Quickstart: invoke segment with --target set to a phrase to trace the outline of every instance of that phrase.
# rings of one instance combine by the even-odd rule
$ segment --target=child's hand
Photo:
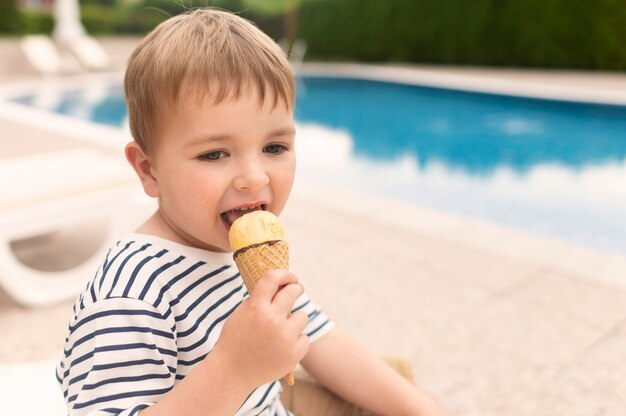
[[[307,352],[309,347],[308,337],[301,334],[308,322],[308,316],[302,311],[289,315],[298,297],[304,292],[296,276],[286,270],[273,270],[266,273],[257,284],[253,292],[228,318],[222,330],[219,340],[214,349],[219,351],[222,356],[226,357],[232,367],[233,375],[242,376],[242,380],[256,387],[267,382],[281,378],[291,371]]]

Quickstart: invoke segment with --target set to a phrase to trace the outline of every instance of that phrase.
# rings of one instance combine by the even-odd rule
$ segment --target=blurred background
[[[477,0],[470,2],[459,0],[381,0],[248,0],[180,1],[156,0],[81,0],[81,21],[89,33],[96,36],[143,35],[168,16],[177,14],[188,8],[211,6],[231,10],[253,21],[263,30],[275,39],[305,38],[308,44],[307,57],[313,59],[379,62],[403,62],[466,65],[581,69],[618,71],[626,69],[626,54],[622,43],[626,35],[626,11],[622,2],[614,0],[596,0],[592,2],[565,0],[534,1],[530,0]],[[2,0],[0,17],[0,33],[17,35],[40,33],[51,34],[53,27],[53,0]]]
[[[290,205],[283,215],[293,252],[292,267],[303,278],[309,294],[348,332],[377,352],[408,357],[419,381],[457,415],[625,415],[626,403],[626,173],[626,3],[618,0],[223,0],[0,0],[0,329],[5,338],[0,348],[0,396],[8,409],[18,414],[64,414],[63,403],[53,373],[75,297],[96,269],[108,244],[137,226],[156,206],[142,192],[123,156],[123,145],[131,139],[121,83],[127,59],[143,35],[170,16],[198,7],[219,7],[251,20],[285,49],[296,73],[297,179]]]

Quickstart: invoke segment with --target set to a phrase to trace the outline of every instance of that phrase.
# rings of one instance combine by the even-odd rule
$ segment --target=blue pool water
[[[363,80],[306,77],[300,80],[295,114],[298,126],[299,176],[330,184],[428,206],[445,211],[490,221],[614,253],[626,254],[626,107],[562,102],[465,92]],[[100,99],[85,99],[85,90],[64,91],[61,98],[46,109],[118,127],[123,125],[126,115],[121,86],[106,87]],[[37,106],[37,96],[27,95],[12,100],[25,105]]]

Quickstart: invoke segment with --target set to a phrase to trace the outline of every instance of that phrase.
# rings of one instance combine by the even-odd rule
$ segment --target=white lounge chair
[[[109,55],[102,47],[98,41],[92,37],[87,35],[83,35],[65,42],[65,45],[69,50],[87,70],[105,70],[111,68],[111,59]]]
[[[77,72],[82,69],[74,56],[61,53],[51,38],[44,35],[29,35],[22,38],[20,42],[20,46],[31,66],[36,70],[44,75],[55,75],[67,72]]]
[[[153,202],[142,196],[138,182],[130,168],[122,161],[96,151],[87,149],[75,149],[8,159],[0,159],[0,286],[18,302],[28,306],[37,306],[58,302],[75,296],[95,273],[102,260],[106,246],[121,234],[131,231],[138,223],[140,217],[153,208]],[[12,242],[47,234],[94,219],[99,220],[104,217],[108,218],[107,234],[98,250],[88,260],[69,270],[49,272],[35,269],[21,262],[12,247]]]
[[[59,44],[55,43],[50,37],[43,35],[28,35],[21,39],[20,46],[31,66],[36,70],[44,75],[56,75],[64,73],[73,73],[85,70],[106,70],[112,68],[112,61],[109,55],[94,37],[86,35],[81,35]]]
[[[80,5],[78,0],[56,0],[54,3],[54,27],[52,35],[57,45],[72,54],[80,63],[85,68],[89,70],[97,70],[110,69],[111,65],[111,60],[109,55],[94,38],[88,35],[81,21],[80,14]]]

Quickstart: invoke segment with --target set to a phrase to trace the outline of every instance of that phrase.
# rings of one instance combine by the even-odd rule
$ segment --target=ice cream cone
[[[258,281],[268,270],[279,269],[283,269],[287,270],[289,267],[289,252],[288,245],[285,241],[279,240],[252,245],[243,250],[239,250],[235,256],[235,261],[241,274],[248,291],[252,292]]]
[[[266,211],[254,211],[239,218],[232,224],[229,236],[231,248],[234,252],[233,256],[248,292],[252,293],[258,281],[267,271],[275,269],[289,270],[289,248],[287,243],[284,239],[284,232],[281,224],[274,215]],[[293,385],[295,381],[293,370],[285,377],[288,384]]]

